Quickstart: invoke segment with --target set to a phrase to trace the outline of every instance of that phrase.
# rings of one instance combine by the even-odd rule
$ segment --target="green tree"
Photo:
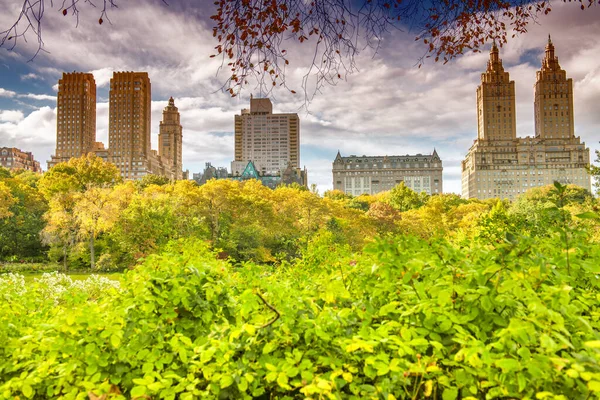
[[[45,224],[42,216],[48,208],[47,203],[37,188],[38,175],[27,172],[19,172],[8,176],[0,171],[4,177],[0,179],[0,193],[5,194],[4,201],[0,200],[7,207],[4,218],[0,218],[0,258],[18,257],[23,258],[36,258],[44,256],[45,249],[41,239],[40,234]],[[0,194],[0,198],[4,196]]]
[[[49,203],[49,209],[45,216],[47,224],[43,234],[47,244],[63,246],[63,262],[66,270],[68,255],[77,242],[77,238],[86,237],[90,240],[90,253],[92,266],[94,262],[94,249],[93,242],[96,236],[85,234],[90,231],[79,222],[85,219],[75,213],[78,201],[82,199],[82,194],[88,191],[103,188],[109,188],[122,181],[116,166],[90,153],[90,154],[77,158],[72,158],[67,162],[58,164],[45,173],[39,183],[40,192],[45,196]]]
[[[170,183],[169,179],[163,176],[152,174],[148,174],[143,176],[140,180],[136,181],[136,187],[139,191],[143,189],[150,185],[155,185],[162,186]]]
[[[385,201],[397,210],[402,212],[418,208],[424,205],[428,197],[424,192],[420,193],[416,193],[411,189],[405,186],[404,182],[402,182],[390,190]]]
[[[18,201],[13,197],[10,189],[4,182],[0,181],[0,219],[12,216],[13,214],[9,209]]]

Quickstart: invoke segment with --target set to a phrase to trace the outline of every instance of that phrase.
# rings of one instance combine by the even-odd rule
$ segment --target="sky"
[[[252,83],[236,98],[221,90],[224,80],[220,60],[210,57],[216,45],[209,16],[214,12],[212,2],[177,1],[137,0],[118,2],[119,8],[109,12],[110,22],[97,23],[100,11],[83,3],[78,24],[72,16],[63,17],[57,6],[46,8],[43,30],[44,51],[31,60],[37,47],[33,36],[13,49],[0,48],[0,145],[31,151],[44,168],[56,146],[56,89],[63,72],[93,72],[97,86],[97,140],[108,146],[108,87],[113,71],[148,71],[152,86],[152,148],[157,149],[159,122],[169,97],[173,96],[181,114],[183,130],[183,165],[191,174],[202,171],[206,162],[229,168],[234,154],[234,115],[249,107],[250,94],[261,95]],[[321,193],[332,188],[332,163],[339,149],[342,155],[384,155],[431,154],[435,148],[443,161],[444,192],[460,193],[461,161],[477,136],[476,89],[489,56],[488,51],[466,54],[446,64],[428,61],[418,69],[418,60],[427,51],[411,32],[394,31],[383,37],[377,54],[367,48],[356,59],[357,71],[335,85],[322,88],[306,109],[300,83],[313,56],[309,47],[290,44],[291,62],[287,70],[287,83],[297,94],[278,88],[270,96],[274,104],[274,112],[297,112],[300,118],[301,166],[307,166],[309,184],[316,184]],[[536,72],[540,67],[548,34],[552,37],[561,66],[574,81],[575,134],[587,143],[592,158],[600,147],[600,6],[581,11],[579,5],[555,1],[549,14],[530,26],[528,33],[511,39],[499,50],[505,68],[516,85],[517,109],[517,136],[533,136],[533,88]],[[18,14],[20,0],[1,0],[0,31],[11,25]]]

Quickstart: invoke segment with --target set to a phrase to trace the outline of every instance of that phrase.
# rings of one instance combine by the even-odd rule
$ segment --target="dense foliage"
[[[547,221],[552,217],[546,210],[553,202],[548,196],[553,187],[533,189],[515,202],[464,200],[455,195],[430,196],[415,193],[401,184],[391,191],[372,196],[366,195],[353,197],[337,191],[326,192],[322,197],[299,186],[282,187],[272,190],[255,181],[239,182],[213,180],[200,187],[191,181],[168,182],[155,176],[146,176],[142,181],[122,183],[115,167],[91,155],[57,165],[41,177],[30,173],[0,171],[0,261],[48,261],[62,263],[65,269],[83,269],[116,270],[134,266],[136,259],[161,251],[170,240],[192,237],[209,242],[211,249],[218,250],[223,258],[229,257],[236,262],[251,261],[276,265],[301,257],[312,237],[322,232],[331,232],[337,243],[348,245],[355,252],[379,235],[413,234],[423,238],[444,237],[456,243],[482,235],[492,236],[508,230],[529,235],[545,234],[554,225]],[[572,187],[566,206],[573,213],[596,210],[597,205],[585,190]]]
[[[509,235],[494,245],[478,241],[459,247],[443,239],[428,240],[404,236],[379,240],[369,245],[362,254],[353,254],[346,245],[336,244],[332,233],[322,233],[310,240],[304,259],[275,268],[248,263],[236,267],[212,254],[203,241],[175,241],[160,255],[149,256],[138,268],[126,274],[120,288],[106,287],[100,292],[85,290],[70,295],[50,294],[44,281],[25,286],[14,277],[5,278],[0,286],[0,396],[35,398],[95,398],[104,394],[117,398],[293,398],[454,399],[529,398],[584,399],[600,394],[600,320],[599,298],[600,248],[584,233],[573,235],[569,266],[560,234],[536,239]]]
[[[89,261],[94,248],[100,255],[96,267],[110,264],[133,267],[118,283],[99,277],[78,283],[61,274],[46,275],[27,284],[21,275],[0,275],[0,398],[85,398],[355,399],[587,399],[600,397],[600,219],[597,200],[580,188],[559,185],[533,189],[514,202],[465,200],[453,195],[426,196],[416,194],[401,185],[380,195],[352,197],[332,190],[321,197],[300,187],[265,188],[258,182],[212,181],[200,187],[190,182],[169,183],[150,178],[138,183],[123,183],[98,160],[87,157],[37,179],[23,174],[5,175],[0,182],[0,224],[20,214],[24,199],[38,199],[41,224],[36,228],[50,248],[50,256],[71,263]]]

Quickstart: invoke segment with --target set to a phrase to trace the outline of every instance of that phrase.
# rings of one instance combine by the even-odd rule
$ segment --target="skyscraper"
[[[486,72],[481,74],[481,84],[477,89],[477,108],[478,130],[478,138],[485,140],[511,140],[516,139],[516,118],[515,95],[515,82],[510,80],[509,73],[504,71],[502,61],[499,57],[499,51],[495,41],[491,50]]]
[[[49,168],[60,162],[64,162],[74,157],[79,157],[94,150],[96,137],[96,85],[92,73],[74,73],[64,73],[58,83],[57,104],[57,141],[55,154],[48,163]]]
[[[160,157],[165,163],[169,163],[173,171],[174,179],[182,179],[183,175],[182,168],[182,127],[180,123],[180,115],[177,107],[175,106],[173,97],[171,97],[167,106],[163,111],[163,118],[160,123],[159,134],[159,148],[158,152]]]
[[[138,179],[152,171],[151,160],[151,85],[147,72],[114,72],[113,77],[110,82],[109,123],[109,152],[111,160],[120,170],[123,179]]]
[[[566,77],[566,71],[562,69],[559,64],[558,57],[555,57],[555,50],[550,35],[545,50],[545,57],[542,61],[542,65],[541,70],[536,73],[536,82],[534,88],[535,134],[535,138],[546,139],[569,139],[574,137],[573,102],[573,90],[572,79]]]
[[[233,175],[242,173],[249,161],[253,162],[256,168],[260,173],[275,174],[285,170],[289,165],[294,168],[299,168],[300,155],[299,146],[300,122],[297,113],[274,114],[272,102],[267,98],[261,98],[255,99],[251,96],[250,109],[243,109],[240,115],[235,115],[235,160],[232,164]]]
[[[572,80],[566,78],[566,72],[559,67],[558,59],[554,54],[554,46],[549,38],[541,68],[538,72],[534,92],[535,135],[522,138],[516,137],[515,99],[514,84],[504,70],[495,43],[491,50],[487,70],[481,77],[481,84],[477,90],[478,136],[462,163],[462,195],[466,198],[504,198],[513,199],[533,187],[548,185],[556,181],[565,184],[574,184],[591,191],[591,181],[586,169],[589,164],[589,150],[574,133]]]

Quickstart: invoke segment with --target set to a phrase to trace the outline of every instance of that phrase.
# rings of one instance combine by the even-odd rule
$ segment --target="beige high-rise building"
[[[109,119],[109,152],[111,160],[120,170],[123,179],[138,179],[152,171],[151,162],[151,89],[150,80],[146,72],[114,72],[113,77],[110,82]]]
[[[566,71],[560,68],[558,59],[555,55],[555,51],[554,46],[549,36],[548,43],[545,50],[545,57],[542,61],[542,66],[541,70],[536,72],[536,83],[534,87],[535,138],[546,139],[570,139],[575,137],[574,131],[573,106],[573,84],[572,79],[566,77]]]
[[[494,41],[494,43],[491,50],[486,72],[481,74],[481,84],[477,89],[477,108],[478,130],[478,139],[485,140],[512,140],[516,138],[515,82],[510,80],[509,73],[504,71],[502,61],[499,57],[499,51]]]
[[[105,148],[103,143],[95,141],[96,115],[96,87],[92,73],[64,73],[59,83],[57,106],[57,142],[56,153],[48,163],[49,168],[61,162],[93,152],[97,156],[116,165],[125,180],[137,180],[148,174],[161,175],[173,180],[180,179],[187,179],[187,172],[182,172],[182,128],[180,122],[180,115],[172,97],[163,113],[163,120],[160,124],[159,143],[159,151],[151,150],[151,85],[147,72],[115,72],[110,82],[109,117],[109,148]]]
[[[182,127],[180,123],[180,115],[177,107],[175,106],[173,97],[171,97],[167,106],[163,111],[163,118],[160,123],[159,134],[159,156],[167,163],[171,165],[174,175],[173,179],[183,179],[182,164]]]
[[[57,141],[55,154],[48,163],[49,168],[61,162],[65,162],[74,157],[79,157],[94,150],[96,137],[96,85],[93,75],[89,73],[72,72],[74,73],[64,73],[58,83],[57,104]]]
[[[250,98],[250,109],[243,109],[240,115],[235,115],[235,160],[232,164],[232,173],[239,176],[246,167],[249,161],[252,161],[259,172],[265,174],[278,174],[287,169],[288,165],[294,168],[299,168],[300,156],[299,138],[300,134],[300,122],[297,113],[274,114],[272,102],[267,98]]]
[[[430,195],[443,193],[442,174],[443,170],[442,161],[434,148],[433,154],[427,155],[379,156],[361,156],[351,155],[347,157],[342,157],[339,151],[333,163],[333,188],[354,196],[365,194],[374,194],[391,189],[401,183],[418,193],[424,192]]]
[[[521,138],[516,137],[515,99],[514,84],[503,68],[496,45],[492,46],[487,71],[482,74],[481,83],[477,90],[478,136],[462,163],[462,195],[466,198],[507,198],[512,200],[532,187],[543,186],[559,181],[564,184],[574,184],[591,191],[591,181],[586,169],[590,165],[589,150],[574,133],[572,80],[567,78],[554,53],[554,46],[549,37],[541,70],[536,73],[537,80],[534,89],[535,136]]]

